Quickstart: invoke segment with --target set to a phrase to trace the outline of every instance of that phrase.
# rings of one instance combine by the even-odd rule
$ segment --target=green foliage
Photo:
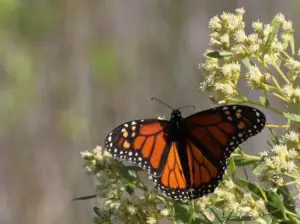
[[[99,181],[97,185],[97,194],[104,202],[104,206],[95,209],[96,216],[95,223],[157,223],[165,217],[175,223],[243,223],[252,222],[264,224],[279,223],[300,223],[300,217],[296,211],[296,204],[300,197],[300,137],[299,128],[300,114],[289,108],[299,108],[300,100],[300,88],[298,84],[300,73],[300,62],[295,52],[292,23],[281,14],[276,15],[271,24],[263,24],[257,21],[252,24],[253,33],[246,34],[243,19],[244,9],[237,9],[235,13],[224,13],[211,19],[209,26],[211,33],[210,48],[207,52],[204,63],[200,66],[203,72],[203,81],[200,86],[201,90],[211,93],[210,97],[213,102],[220,104],[248,104],[263,108],[281,117],[285,124],[267,124],[271,134],[271,139],[266,140],[266,149],[255,155],[249,155],[240,147],[232,153],[229,163],[230,176],[226,173],[223,180],[213,193],[190,202],[183,202],[173,201],[162,196],[142,181],[139,176],[145,171],[119,163],[99,146],[91,152],[82,152],[86,168]],[[253,100],[241,94],[240,88],[241,84],[260,93],[259,98]],[[237,170],[246,168],[259,180],[255,182],[249,179],[245,170],[245,179],[237,175]],[[278,102],[285,104],[287,109],[283,112],[275,107]],[[274,132],[275,127],[280,133]]]
[[[91,50],[91,67],[93,68],[96,79],[98,81],[102,83],[109,83],[115,80],[118,70],[118,59],[116,51],[113,45],[111,44],[105,43],[107,44],[101,44],[94,46]]]

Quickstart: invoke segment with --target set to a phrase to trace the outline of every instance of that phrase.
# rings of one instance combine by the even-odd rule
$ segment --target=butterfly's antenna
[[[190,108],[195,109],[195,106],[193,105],[187,105],[185,106],[184,106],[177,108],[179,110],[185,108],[187,108],[192,107]]]
[[[164,105],[173,110],[176,110],[174,108],[164,102],[160,100],[155,97],[151,97],[151,100],[154,100]]]

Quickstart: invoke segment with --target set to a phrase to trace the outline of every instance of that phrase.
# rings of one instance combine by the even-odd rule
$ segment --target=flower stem
[[[290,125],[282,125],[270,124],[266,124],[265,127],[268,128],[290,128]]]
[[[193,223],[195,216],[194,205],[194,201],[192,201],[191,204],[191,211],[189,219],[189,222],[187,223],[192,224]]]
[[[282,78],[287,84],[290,84],[290,82],[280,68],[280,67],[277,66],[276,62],[273,62],[273,66]]]
[[[263,107],[272,111],[278,114],[283,116],[283,112],[280,111],[274,108],[269,106],[265,106],[260,103],[247,99],[244,103],[247,103],[258,106]]]

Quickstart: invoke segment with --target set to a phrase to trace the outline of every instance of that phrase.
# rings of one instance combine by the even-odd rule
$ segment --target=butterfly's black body
[[[148,170],[158,190],[170,198],[177,200],[189,200],[197,198],[214,191],[223,177],[224,172],[227,166],[227,159],[235,148],[250,137],[256,134],[262,130],[266,121],[264,114],[255,108],[241,105],[228,105],[214,108],[196,113],[185,118],[181,117],[181,113],[178,109],[172,111],[170,120],[159,120],[155,119],[130,121],[120,125],[107,135],[105,142],[105,147],[114,157],[130,161],[139,166]]]
[[[180,159],[182,163],[183,171],[184,174],[187,179],[188,183],[189,183],[190,176],[188,170],[188,157],[186,147],[186,139],[188,132],[187,132],[185,123],[184,119],[181,114],[180,110],[177,109],[172,111],[170,120],[168,122],[165,128],[164,127],[166,141],[169,145],[173,142],[175,142],[177,146]]]

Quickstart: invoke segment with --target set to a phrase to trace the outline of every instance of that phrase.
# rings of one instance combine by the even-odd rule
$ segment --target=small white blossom
[[[244,31],[245,30],[237,30],[239,31],[235,32],[234,36],[234,40],[238,43],[243,43],[246,39],[247,41],[247,36]]]
[[[294,131],[289,131],[291,132],[286,133],[283,138],[284,143],[285,142],[289,141],[291,142],[295,142],[295,143],[300,141],[300,134]]]
[[[230,41],[229,36],[228,34],[225,34],[219,38],[221,43],[226,47],[229,47],[229,39]]]
[[[230,96],[235,94],[236,92],[232,85],[228,84],[218,83],[215,84],[215,89],[219,91],[227,96]]]
[[[278,13],[274,18],[275,21],[281,24],[285,23],[286,21],[285,17],[282,13]]]
[[[225,78],[230,79],[236,79],[240,72],[241,67],[239,63],[229,63],[224,65],[223,64],[222,71],[223,75],[224,73]]]
[[[246,50],[244,45],[242,44],[235,44],[231,49],[232,53],[237,55],[246,53]]]
[[[300,99],[300,88],[298,87],[297,86],[294,90],[294,95],[297,101],[299,101]]]
[[[222,42],[215,38],[210,38],[210,40],[209,45],[213,47],[217,47],[222,46]]]
[[[276,154],[278,154],[283,153],[288,154],[287,146],[285,145],[276,145],[270,150]]]
[[[248,48],[251,54],[252,53],[256,53],[260,48],[261,41],[258,36],[257,34],[250,34],[248,37],[248,42],[249,46]]]
[[[283,31],[288,32],[293,32],[293,26],[291,21],[285,21],[282,26]]]
[[[90,152],[86,150],[87,151],[80,152],[81,157],[84,158],[90,157],[94,155]]]
[[[261,88],[264,83],[264,82],[266,79],[266,77],[261,73],[260,69],[256,66],[251,66],[250,68],[249,66],[249,71],[246,75],[247,80],[249,84],[252,88]]]
[[[290,161],[286,163],[286,170],[289,172],[293,172],[297,167],[294,162],[295,161]]]
[[[241,16],[245,14],[245,12],[244,8],[237,8],[235,11],[237,15],[241,15]]]
[[[282,33],[280,37],[283,43],[289,43],[287,42],[291,41],[292,37],[292,35],[288,33]]]
[[[266,151],[262,151],[264,152],[260,152],[259,154],[261,157],[265,157],[268,156],[269,153]]]
[[[295,104],[300,102],[300,88],[298,87],[294,88],[291,84],[288,84],[286,85],[282,88],[283,92],[283,93],[290,102],[290,103]]]
[[[225,187],[228,189],[233,189],[235,186],[234,182],[231,180],[226,180],[224,183]]]
[[[147,220],[147,224],[154,224],[158,223],[158,220],[156,218],[152,217],[148,217]]]
[[[223,20],[229,31],[233,31],[237,29],[245,27],[244,26],[244,24],[241,19],[237,16],[231,13],[229,13],[223,12],[221,16],[220,16],[222,20]]]
[[[128,205],[127,210],[128,211],[130,215],[132,215],[136,214],[137,210],[136,212],[136,209],[134,205]]]
[[[284,49],[284,47],[281,42],[277,41],[275,41],[273,42],[271,47],[274,52],[282,52]]]
[[[200,199],[196,200],[196,207],[200,209],[202,211],[206,210],[205,209],[210,207],[211,206],[211,202],[210,198],[211,200],[210,196],[204,196]]]
[[[165,217],[166,217],[170,215],[170,210],[166,208],[162,210],[161,209],[160,214]]]
[[[271,28],[270,24],[266,24],[265,26],[264,24],[264,29],[263,32],[265,38],[266,36],[266,39],[272,30],[272,26]]]
[[[218,16],[214,16],[214,17],[210,19],[209,24],[209,28],[213,30],[217,30],[222,28],[221,21]]]
[[[296,159],[295,158],[298,154],[296,150],[295,149],[291,149],[289,150],[288,159],[294,160],[292,159]]]
[[[263,30],[263,25],[260,21],[256,21],[252,23],[252,28],[253,28],[255,32],[262,32]]]
[[[289,98],[291,98],[292,94],[293,96],[294,89],[292,85],[287,85],[289,84],[285,85],[283,88],[283,91],[284,95],[288,97]]]
[[[296,73],[300,73],[300,61],[298,61],[292,58],[291,58],[287,60],[284,65],[287,69],[291,70]]]

